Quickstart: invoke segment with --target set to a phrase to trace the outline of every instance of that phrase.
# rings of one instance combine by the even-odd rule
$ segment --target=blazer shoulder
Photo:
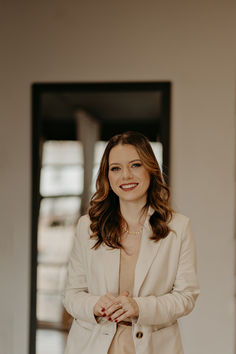
[[[80,217],[78,221],[78,227],[80,224],[84,226],[85,225],[90,225],[90,219],[88,214],[87,214],[80,216]]]
[[[81,216],[78,221],[76,228],[76,233],[77,237],[81,238],[82,239],[86,239],[90,238],[91,231],[90,228],[90,224],[91,222],[89,217],[86,213],[86,215]]]
[[[174,212],[172,217],[171,222],[176,223],[183,223],[185,224],[190,220],[189,217],[186,216],[180,213],[176,212]]]
[[[178,233],[182,233],[183,231],[187,226],[190,222],[190,218],[182,214],[175,212],[174,212],[172,216],[172,218],[169,225],[171,226],[169,227]]]

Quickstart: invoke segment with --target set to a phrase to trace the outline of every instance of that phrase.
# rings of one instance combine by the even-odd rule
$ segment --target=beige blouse
[[[125,291],[129,291],[130,296],[132,296],[134,280],[134,275],[139,251],[141,235],[130,235],[127,239],[127,243],[125,239],[122,247],[125,247],[125,250],[121,249],[120,256],[119,286],[119,294]],[[117,330],[109,349],[108,354],[136,354],[132,335],[132,326],[127,325],[118,323]]]

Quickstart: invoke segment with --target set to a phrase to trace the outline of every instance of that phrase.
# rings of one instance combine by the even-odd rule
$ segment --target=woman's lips
[[[129,191],[132,190],[137,187],[138,183],[130,183],[128,184],[124,184],[120,185],[120,188],[125,191]]]

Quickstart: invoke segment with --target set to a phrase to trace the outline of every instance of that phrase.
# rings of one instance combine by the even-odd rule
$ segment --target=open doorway
[[[74,230],[78,217],[86,211],[89,198],[94,190],[94,183],[100,159],[107,141],[115,134],[129,130],[139,131],[146,135],[152,143],[153,147],[163,171],[167,183],[169,184],[170,118],[170,100],[171,86],[169,82],[150,82],[140,83],[114,83],[34,84],[32,88],[33,111],[32,138],[33,153],[32,166],[32,250],[30,340],[30,354],[58,354],[63,353],[63,347],[71,321],[70,317],[63,308],[61,301],[61,294],[65,281],[67,264],[73,238]]]

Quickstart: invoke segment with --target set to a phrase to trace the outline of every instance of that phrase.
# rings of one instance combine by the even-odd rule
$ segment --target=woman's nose
[[[125,168],[123,169],[123,173],[122,177],[125,179],[133,178],[132,177],[132,170],[131,172],[130,168]]]

